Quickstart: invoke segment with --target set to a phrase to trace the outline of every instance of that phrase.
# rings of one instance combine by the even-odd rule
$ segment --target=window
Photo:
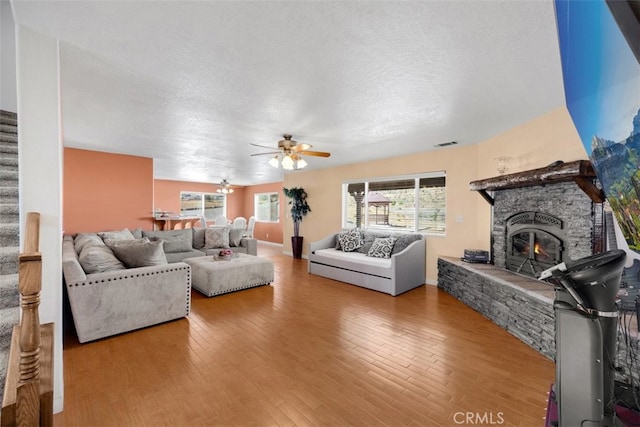
[[[445,215],[446,175],[443,171],[426,174],[353,182],[343,184],[343,228],[355,227],[410,231],[439,235],[445,235]]]
[[[181,192],[180,195],[181,207],[180,214],[186,216],[203,216],[208,220],[213,220],[218,217],[225,215],[226,208],[225,205],[226,199],[224,194],[214,193],[186,192]]]
[[[255,194],[254,202],[255,210],[254,214],[257,222],[279,222],[279,209],[280,211],[279,193],[274,192],[272,193],[259,193]]]

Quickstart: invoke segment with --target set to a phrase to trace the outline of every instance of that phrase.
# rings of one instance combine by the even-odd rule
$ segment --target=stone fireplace
[[[589,161],[578,161],[549,167],[472,182],[470,188],[477,191],[492,205],[491,253],[494,266],[529,276],[535,277],[542,271],[565,260],[574,260],[603,251],[605,247],[604,222],[604,196],[596,184],[595,174]]]

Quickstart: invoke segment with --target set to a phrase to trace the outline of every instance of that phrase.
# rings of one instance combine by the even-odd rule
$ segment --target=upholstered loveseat
[[[424,284],[425,280],[426,252],[426,242],[423,235],[415,233],[399,233],[353,229],[331,234],[322,240],[310,243],[310,252],[308,256],[308,272],[314,274],[389,294],[395,296]]]
[[[187,258],[213,254],[234,243],[239,245],[230,247],[233,251],[257,255],[257,242],[253,239],[238,238],[232,243],[227,230],[214,229],[209,231],[202,229],[193,229],[161,231],[126,230],[98,233],[83,233],[76,235],[65,235],[63,239],[63,278],[78,339],[82,343],[184,317],[189,314],[191,293],[191,266],[181,261]],[[226,241],[218,234],[226,236]]]

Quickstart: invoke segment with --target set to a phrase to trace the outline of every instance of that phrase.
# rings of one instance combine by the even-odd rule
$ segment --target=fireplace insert
[[[537,211],[528,211],[518,213],[508,218],[506,225],[506,268],[519,273],[533,277],[537,277],[541,271],[545,270],[563,261],[563,254],[566,243],[566,238],[561,220],[551,215]]]

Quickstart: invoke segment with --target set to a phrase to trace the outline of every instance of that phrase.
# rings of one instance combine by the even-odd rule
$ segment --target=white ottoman
[[[209,297],[235,291],[268,284],[274,281],[274,263],[267,259],[239,253],[229,260],[216,260],[211,256],[187,258],[182,261],[191,266],[191,279],[192,287]]]

